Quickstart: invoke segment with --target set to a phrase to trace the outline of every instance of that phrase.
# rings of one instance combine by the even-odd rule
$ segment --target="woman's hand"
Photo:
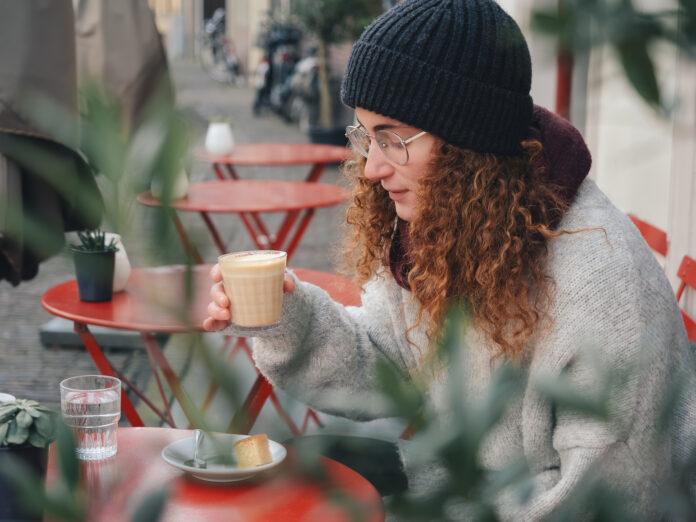
[[[229,299],[225,293],[222,281],[222,275],[220,269],[219,264],[215,264],[210,271],[210,276],[213,282],[210,291],[211,301],[208,306],[208,311],[209,317],[204,320],[203,325],[204,330],[211,332],[219,331],[229,326],[231,320]],[[284,292],[290,292],[294,291],[295,285],[295,281],[291,274],[285,272],[283,288]]]

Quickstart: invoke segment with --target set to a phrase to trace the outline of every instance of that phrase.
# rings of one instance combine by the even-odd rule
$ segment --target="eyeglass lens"
[[[380,149],[389,160],[400,165],[404,165],[408,161],[408,156],[406,146],[396,133],[385,130],[380,130],[375,133],[375,140]],[[371,140],[366,131],[360,127],[353,127],[347,134],[348,138],[355,149],[366,158],[368,156]]]

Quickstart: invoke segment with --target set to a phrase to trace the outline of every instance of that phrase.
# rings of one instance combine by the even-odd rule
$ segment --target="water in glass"
[[[119,386],[103,389],[85,390],[63,389],[61,404],[62,408],[62,415],[67,425],[72,428],[75,437],[77,457],[83,460],[97,460],[114,456],[117,450],[117,428],[120,417],[120,381]]]

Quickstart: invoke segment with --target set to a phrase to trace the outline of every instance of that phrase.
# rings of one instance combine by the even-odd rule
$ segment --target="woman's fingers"
[[[203,325],[204,330],[212,332],[222,330],[228,326],[231,318],[229,307],[229,300],[224,291],[220,269],[218,264],[215,264],[210,271],[210,276],[214,283],[210,289],[210,296],[211,300],[207,309],[209,317],[204,320]]]
[[[217,264],[214,264],[210,271],[210,276],[213,281],[214,282],[218,282],[222,281],[222,276],[219,264],[215,263]]]
[[[290,292],[294,291],[295,287],[295,280],[292,274],[286,272],[284,275],[283,287],[283,291],[286,292]]]
[[[218,306],[215,302],[211,302],[208,306],[207,310],[210,317],[216,320],[229,321],[231,317],[230,318],[230,313],[229,309],[225,307],[225,308]]]
[[[210,332],[216,332],[221,330],[225,328],[229,325],[229,321],[222,321],[213,319],[212,317],[209,317],[204,320],[203,325],[204,330]]]
[[[225,293],[223,285],[221,282],[219,282],[212,285],[210,291],[210,295],[212,302],[221,308],[228,308],[230,305],[229,299]]]

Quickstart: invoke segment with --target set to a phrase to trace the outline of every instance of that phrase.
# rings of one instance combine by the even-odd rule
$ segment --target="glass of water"
[[[114,377],[98,375],[86,375],[67,378],[60,383],[61,399],[61,412],[66,424],[72,428],[75,437],[77,457],[83,460],[98,460],[107,458],[116,454],[117,448],[117,429],[121,408],[121,381]]]

